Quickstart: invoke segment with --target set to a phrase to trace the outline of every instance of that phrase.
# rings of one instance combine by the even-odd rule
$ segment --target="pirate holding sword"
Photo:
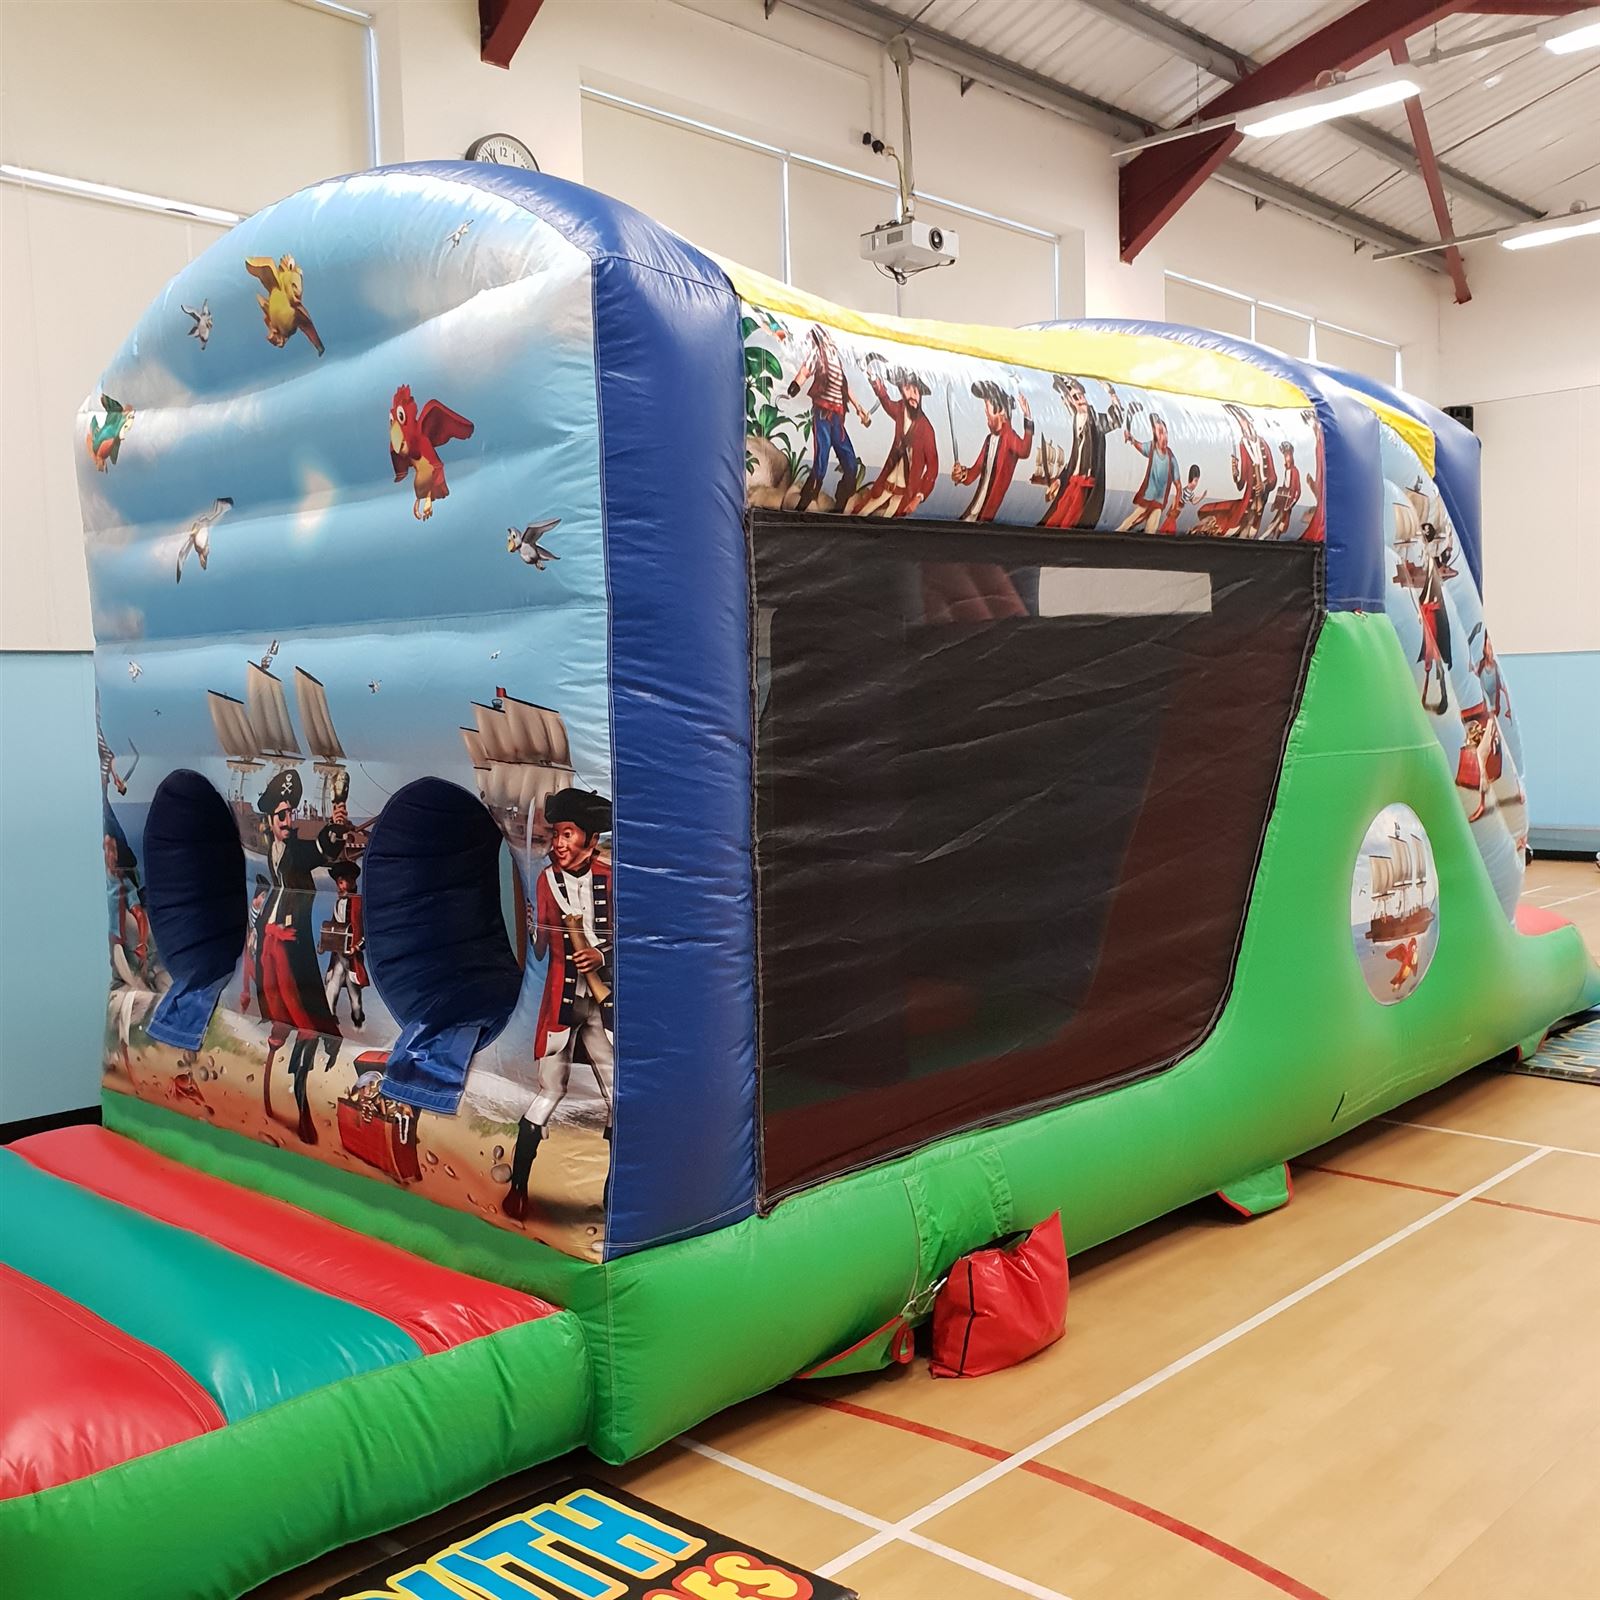
[[[612,803],[602,795],[570,787],[549,796],[544,814],[551,831],[549,864],[539,876],[530,913],[533,954],[548,963],[536,1034],[536,1096],[519,1121],[509,1186],[500,1206],[505,1215],[519,1222],[527,1216],[529,1176],[551,1116],[567,1094],[575,1045],[580,1037],[605,1106],[605,1138],[611,1138],[613,1079],[613,1008],[611,863],[599,852],[600,837],[612,828]]]
[[[1031,456],[1035,428],[1029,401],[1019,384],[1014,392],[992,379],[984,378],[971,383],[971,393],[983,403],[987,431],[976,459],[969,467],[961,462],[959,448],[950,474],[954,484],[975,486],[973,497],[961,515],[961,521],[993,522],[997,517],[1019,463]],[[1013,407],[1020,408],[1024,425],[1020,434],[1012,424]],[[954,434],[953,409],[950,422]]]
[[[913,514],[936,486],[938,474],[938,449],[934,429],[923,408],[931,387],[926,377],[906,367],[888,368],[883,355],[871,351],[864,360],[876,401],[873,410],[881,408],[892,421],[894,436],[880,472],[871,484],[857,492],[845,508],[852,515],[901,517]],[[889,384],[898,391],[898,399],[889,392]]]

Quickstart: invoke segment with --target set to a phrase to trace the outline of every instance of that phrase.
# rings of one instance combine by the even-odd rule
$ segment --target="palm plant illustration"
[[[774,385],[782,376],[782,366],[775,353],[760,343],[746,343],[744,347],[746,420],[746,437],[766,440],[782,453],[787,462],[791,481],[797,481],[809,449],[812,422],[809,413],[798,418],[784,413],[774,400]],[[748,340],[759,325],[755,319],[747,316],[740,320],[741,339]],[[746,450],[746,471],[752,470],[756,464],[754,456]]]

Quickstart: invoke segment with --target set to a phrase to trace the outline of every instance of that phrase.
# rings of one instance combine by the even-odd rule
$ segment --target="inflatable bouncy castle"
[[[1288,1199],[1284,1161],[1595,1004],[1600,978],[1571,926],[1517,920],[1527,810],[1518,714],[1481,613],[1477,443],[1438,412],[1398,393],[1199,330],[1098,321],[1011,331],[864,317],[714,260],[625,207],[565,182],[488,166],[397,167],[317,185],[241,224],[182,272],[136,326],[75,425],[95,625],[110,953],[103,1126],[35,1135],[0,1153],[1,1276],[11,1327],[0,1530],[14,1595],[223,1596],[581,1444],[616,1463],[796,1374],[886,1364],[956,1258],[1057,1212],[1073,1252],[1215,1192],[1249,1215]]]

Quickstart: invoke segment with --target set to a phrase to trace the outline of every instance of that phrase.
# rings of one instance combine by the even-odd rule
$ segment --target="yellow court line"
[[[832,1577],[967,1499],[1098,1422],[1295,1307],[1313,1295],[1458,1210],[1552,1152],[1552,1146],[1537,1146],[1517,1161],[1378,1242],[1137,1383],[986,1469],[820,1567],[818,1576]]]

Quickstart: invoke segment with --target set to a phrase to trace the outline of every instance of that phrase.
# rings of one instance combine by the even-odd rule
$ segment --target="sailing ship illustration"
[[[515,851],[525,851],[531,860],[548,849],[551,833],[544,814],[545,801],[557,791],[572,786],[575,777],[565,722],[555,710],[516,697],[498,685],[490,703],[472,702],[473,726],[459,729],[475,773],[479,796]],[[513,926],[528,928],[529,904],[521,872],[511,873]],[[529,955],[528,937],[516,939],[518,965],[525,966]]]
[[[1429,903],[1428,850],[1420,831],[1403,836],[1399,822],[1393,824],[1393,835],[1385,841],[1389,849],[1384,853],[1368,853],[1374,911],[1368,927],[1368,939],[1375,943],[1397,940],[1422,933],[1433,924],[1435,914]]]
[[[491,703],[472,702],[473,726],[459,728],[476,775],[480,797],[513,844],[541,850],[549,844],[544,815],[544,802],[550,795],[573,784],[574,776],[566,727],[560,714],[546,707],[510,695],[504,687],[497,687]]]
[[[264,663],[250,660],[246,667],[245,700],[212,689],[206,693],[213,728],[233,778],[229,798],[245,849],[253,855],[266,855],[265,823],[255,806],[261,784],[254,780],[269,764],[279,770],[301,767],[308,759],[297,738],[283,681]],[[334,804],[347,799],[350,782],[345,753],[332,720],[324,684],[302,668],[296,667],[293,676],[296,704],[315,773],[320,780],[315,802],[309,792],[293,824],[298,836],[314,838],[329,817]],[[354,827],[345,843],[346,855],[356,856],[366,843],[366,830]]]
[[[1393,548],[1398,564],[1391,580],[1395,585],[1415,591],[1421,591],[1428,578],[1430,558],[1436,563],[1441,581],[1456,576],[1458,570],[1452,565],[1454,550],[1446,541],[1437,553],[1429,552],[1428,538],[1438,539],[1443,523],[1443,507],[1438,497],[1427,495],[1420,486],[1403,491],[1405,501],[1394,504],[1395,528]]]

